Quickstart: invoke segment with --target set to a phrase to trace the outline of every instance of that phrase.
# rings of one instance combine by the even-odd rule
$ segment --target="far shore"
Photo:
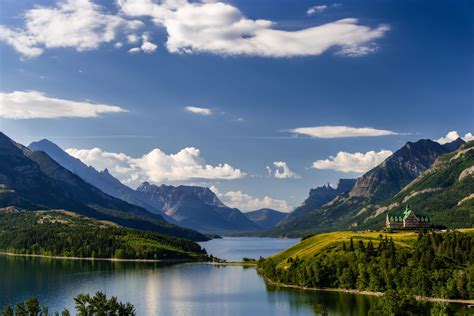
[[[364,291],[352,289],[326,288],[316,288],[285,284],[275,282],[270,279],[262,274],[261,274],[265,281],[272,285],[279,287],[287,288],[291,288],[303,290],[308,291],[331,292],[338,292],[354,294],[361,295],[365,295],[381,297],[385,293],[381,292]],[[461,304],[474,305],[474,300],[451,299],[445,298],[440,298],[420,296],[414,296],[418,301],[433,302],[452,303]]]
[[[231,262],[207,262],[207,264],[219,266],[238,266],[251,267],[255,267],[257,266],[257,262],[251,262],[253,261],[248,262],[240,261],[233,261]]]
[[[181,262],[179,263],[196,262],[189,259],[131,259],[109,258],[104,258],[82,257],[78,257],[56,256],[52,256],[32,254],[23,254],[4,252],[0,252],[0,255],[10,256],[23,257],[32,257],[52,259],[67,260],[78,260],[97,261],[101,261],[124,262],[140,262],[147,263],[145,262],[152,263],[170,263],[177,262],[175,263]]]

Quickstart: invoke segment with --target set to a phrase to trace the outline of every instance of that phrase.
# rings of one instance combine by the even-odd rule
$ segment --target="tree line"
[[[93,297],[88,294],[80,294],[74,297],[75,307],[77,315],[84,316],[134,316],[136,313],[134,305],[128,302],[125,303],[118,301],[117,297],[112,296],[109,300],[103,292],[97,292]],[[69,310],[65,309],[61,312],[50,313],[48,307],[42,306],[37,298],[33,297],[23,302],[19,303],[13,308],[9,305],[5,306],[2,311],[2,316],[60,316],[71,316]]]
[[[259,260],[258,266],[261,272],[267,277],[274,281],[279,283],[318,288],[337,288],[354,289],[379,292],[393,291],[398,292],[402,291],[409,294],[432,297],[463,299],[474,299],[474,260],[473,239],[471,235],[457,232],[447,233],[432,233],[420,232],[413,248],[396,246],[392,238],[380,236],[377,240],[359,241],[355,242],[352,238],[347,244],[343,243],[335,250],[321,252],[311,258],[300,259],[296,257],[287,259],[286,268],[278,267],[279,262],[272,258]]]
[[[162,235],[158,233],[113,226],[94,221],[68,218],[68,222],[61,221],[61,217],[38,223],[38,217],[35,212],[23,212],[21,213],[0,213],[0,251],[24,254],[30,254],[52,256],[131,259],[177,259],[202,260],[207,258],[206,252],[197,244],[191,241]]]

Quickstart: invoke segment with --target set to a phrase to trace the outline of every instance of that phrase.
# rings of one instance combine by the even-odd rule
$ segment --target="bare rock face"
[[[253,222],[237,209],[227,207],[219,199],[209,188],[196,186],[182,186],[161,185],[159,186],[144,182],[136,190],[137,198],[159,210],[179,224],[191,228],[204,232],[221,234],[222,233],[231,232],[248,231],[260,229],[259,225]]]
[[[416,177],[429,168],[440,155],[451,152],[453,148],[457,149],[464,142],[460,140],[445,145],[426,139],[415,142],[409,142],[379,165],[362,176],[358,179],[353,189],[349,192],[349,196],[354,197],[364,197],[370,200],[371,204],[383,201],[393,196],[397,193],[406,185],[416,178]]]
[[[287,224],[291,222],[299,217],[304,216],[309,212],[322,206],[330,202],[334,199],[339,195],[349,192],[353,187],[356,181],[355,179],[340,179],[336,188],[331,187],[329,184],[318,187],[310,190],[308,198],[303,202],[301,206],[297,208],[291,213],[283,220],[278,224]]]

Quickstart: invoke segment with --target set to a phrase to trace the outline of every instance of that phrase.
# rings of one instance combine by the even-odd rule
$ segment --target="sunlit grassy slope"
[[[278,266],[284,268],[287,263],[288,258],[296,258],[303,259],[316,256],[327,251],[334,251],[341,248],[343,242],[348,246],[352,237],[355,246],[359,240],[363,240],[365,244],[370,239],[375,246],[379,243],[380,234],[384,237],[392,238],[396,246],[401,247],[407,247],[411,248],[417,237],[417,232],[403,231],[390,233],[382,232],[363,232],[358,233],[346,231],[337,232],[318,234],[308,238],[281,252],[271,258],[279,262]],[[474,229],[462,229],[458,230],[467,233],[474,233]]]

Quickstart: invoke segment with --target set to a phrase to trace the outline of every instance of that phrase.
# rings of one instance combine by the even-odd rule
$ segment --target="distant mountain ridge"
[[[251,221],[242,213],[238,209],[226,207],[208,187],[186,186],[154,185],[146,182],[137,188],[138,196],[141,200],[151,204],[172,218],[178,223],[183,226],[192,228],[203,232],[216,233],[225,233],[258,230],[260,227]]]
[[[354,186],[356,179],[340,179],[335,189],[329,185],[324,185],[310,190],[308,198],[304,201],[302,205],[296,208],[293,212],[289,213],[287,217],[279,223],[279,226],[283,226],[292,222],[304,216],[309,212],[322,206],[331,201],[339,195],[349,192]]]
[[[379,204],[394,196],[424,171],[431,167],[435,160],[442,155],[457,149],[466,142],[461,139],[442,145],[429,139],[423,139],[416,142],[408,142],[402,147],[380,164],[357,179],[352,189],[345,193],[337,195],[331,201],[317,207],[305,209],[305,203],[300,207],[306,211],[293,215],[289,215],[290,220],[285,220],[273,230],[273,234],[303,234],[316,231],[327,231],[352,228],[363,225],[367,217],[371,215],[373,210],[379,207]]]
[[[269,229],[274,227],[289,214],[286,213],[267,208],[263,208],[257,210],[244,213],[248,218],[259,226],[263,229]]]
[[[45,139],[28,145],[31,149],[44,151],[60,164],[74,173],[90,184],[111,195],[127,202],[144,208],[153,213],[162,216],[168,221],[178,225],[192,228],[203,232],[220,233],[256,230],[261,228],[251,221],[237,209],[227,208],[209,188],[194,186],[179,186],[163,185],[157,186],[144,182],[135,190],[123,184],[109,173],[107,169],[98,172],[95,168],[86,165],[78,159],[71,156],[51,141]]]
[[[173,236],[205,241],[207,238],[198,232],[176,226],[166,222],[161,216],[153,214],[142,208],[128,203],[108,195],[91,185],[85,182],[79,177],[60,165],[44,152],[32,150],[15,142],[0,132],[0,207],[14,206],[28,210],[49,209],[64,209],[73,211],[83,215],[102,220],[108,220],[126,227],[155,231]]]

